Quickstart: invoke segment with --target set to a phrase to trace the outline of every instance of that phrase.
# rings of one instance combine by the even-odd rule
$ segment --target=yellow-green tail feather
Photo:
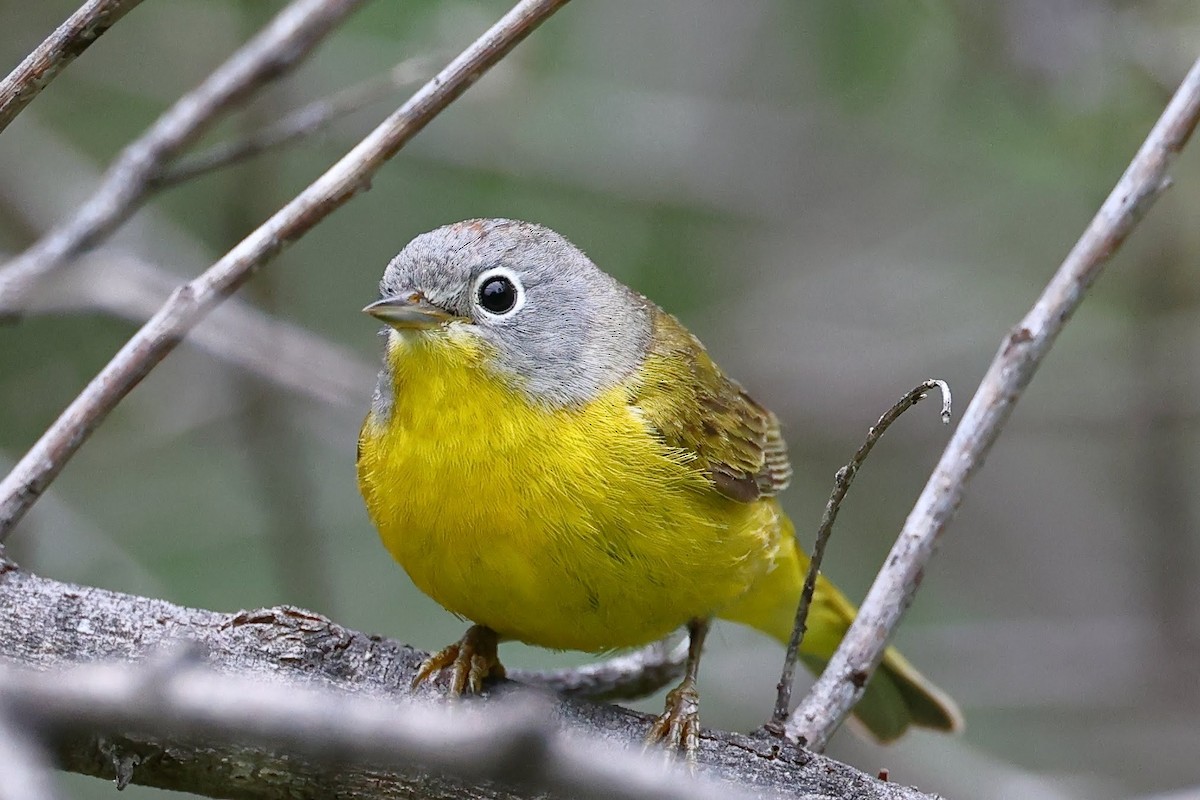
[[[894,648],[889,648],[852,713],[875,738],[885,742],[898,738],[911,725],[946,731],[959,731],[963,725],[961,714],[953,700],[922,675]],[[785,519],[782,544],[773,569],[756,583],[746,595],[717,615],[721,618],[748,625],[768,634],[786,645],[792,633],[794,617],[809,559],[795,544],[791,523]],[[807,622],[807,631],[801,647],[801,659],[814,673],[819,673],[832,655],[855,616],[856,609],[833,584],[821,575],[818,579]]]

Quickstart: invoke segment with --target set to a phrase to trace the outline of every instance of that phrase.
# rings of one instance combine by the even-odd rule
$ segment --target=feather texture
[[[722,495],[744,503],[776,495],[787,487],[792,473],[777,417],[749,396],[737,382],[725,376],[708,355],[701,342],[669,314],[653,306],[653,331],[647,356],[630,403],[667,446],[686,452]]]

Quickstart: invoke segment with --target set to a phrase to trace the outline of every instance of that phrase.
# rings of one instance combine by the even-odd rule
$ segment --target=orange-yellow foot
[[[473,625],[459,641],[432,655],[423,662],[412,682],[414,689],[433,678],[445,669],[449,668],[449,680],[447,692],[451,697],[466,694],[481,694],[485,680],[489,678],[504,678],[505,670],[498,657],[499,635],[486,626]]]
[[[699,697],[695,682],[691,677],[685,677],[678,687],[667,694],[664,713],[655,720],[646,736],[648,744],[662,743],[671,751],[681,752],[686,755],[689,761],[693,759],[698,748],[700,727],[699,718]]]

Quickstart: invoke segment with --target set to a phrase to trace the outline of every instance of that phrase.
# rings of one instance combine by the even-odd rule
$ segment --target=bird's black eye
[[[480,306],[489,312],[500,315],[506,314],[513,310],[518,301],[518,289],[512,280],[506,275],[494,275],[483,280],[480,284],[478,292],[478,302]]]

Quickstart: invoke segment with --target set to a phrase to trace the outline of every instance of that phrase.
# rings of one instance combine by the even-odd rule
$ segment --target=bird
[[[505,219],[472,219],[437,228],[414,238],[384,269],[377,299],[362,310],[384,324],[383,364],[358,441],[357,483],[382,542],[420,590],[471,625],[461,639],[429,657],[418,670],[413,687],[443,680],[450,695],[482,693],[488,681],[505,676],[497,646],[514,640],[550,649],[606,653],[650,643],[685,627],[690,638],[685,673],[646,735],[670,749],[694,751],[699,731],[698,671],[705,636],[714,617],[745,624],[787,644],[809,562],[778,499],[793,474],[778,418],[717,367],[703,345],[676,318],[603,271],[566,238],[539,224]],[[957,732],[963,721],[955,702],[890,647],[852,714],[874,739],[891,742],[912,725]],[[817,581],[799,657],[816,673],[827,663],[856,614],[854,605],[823,574]]]

